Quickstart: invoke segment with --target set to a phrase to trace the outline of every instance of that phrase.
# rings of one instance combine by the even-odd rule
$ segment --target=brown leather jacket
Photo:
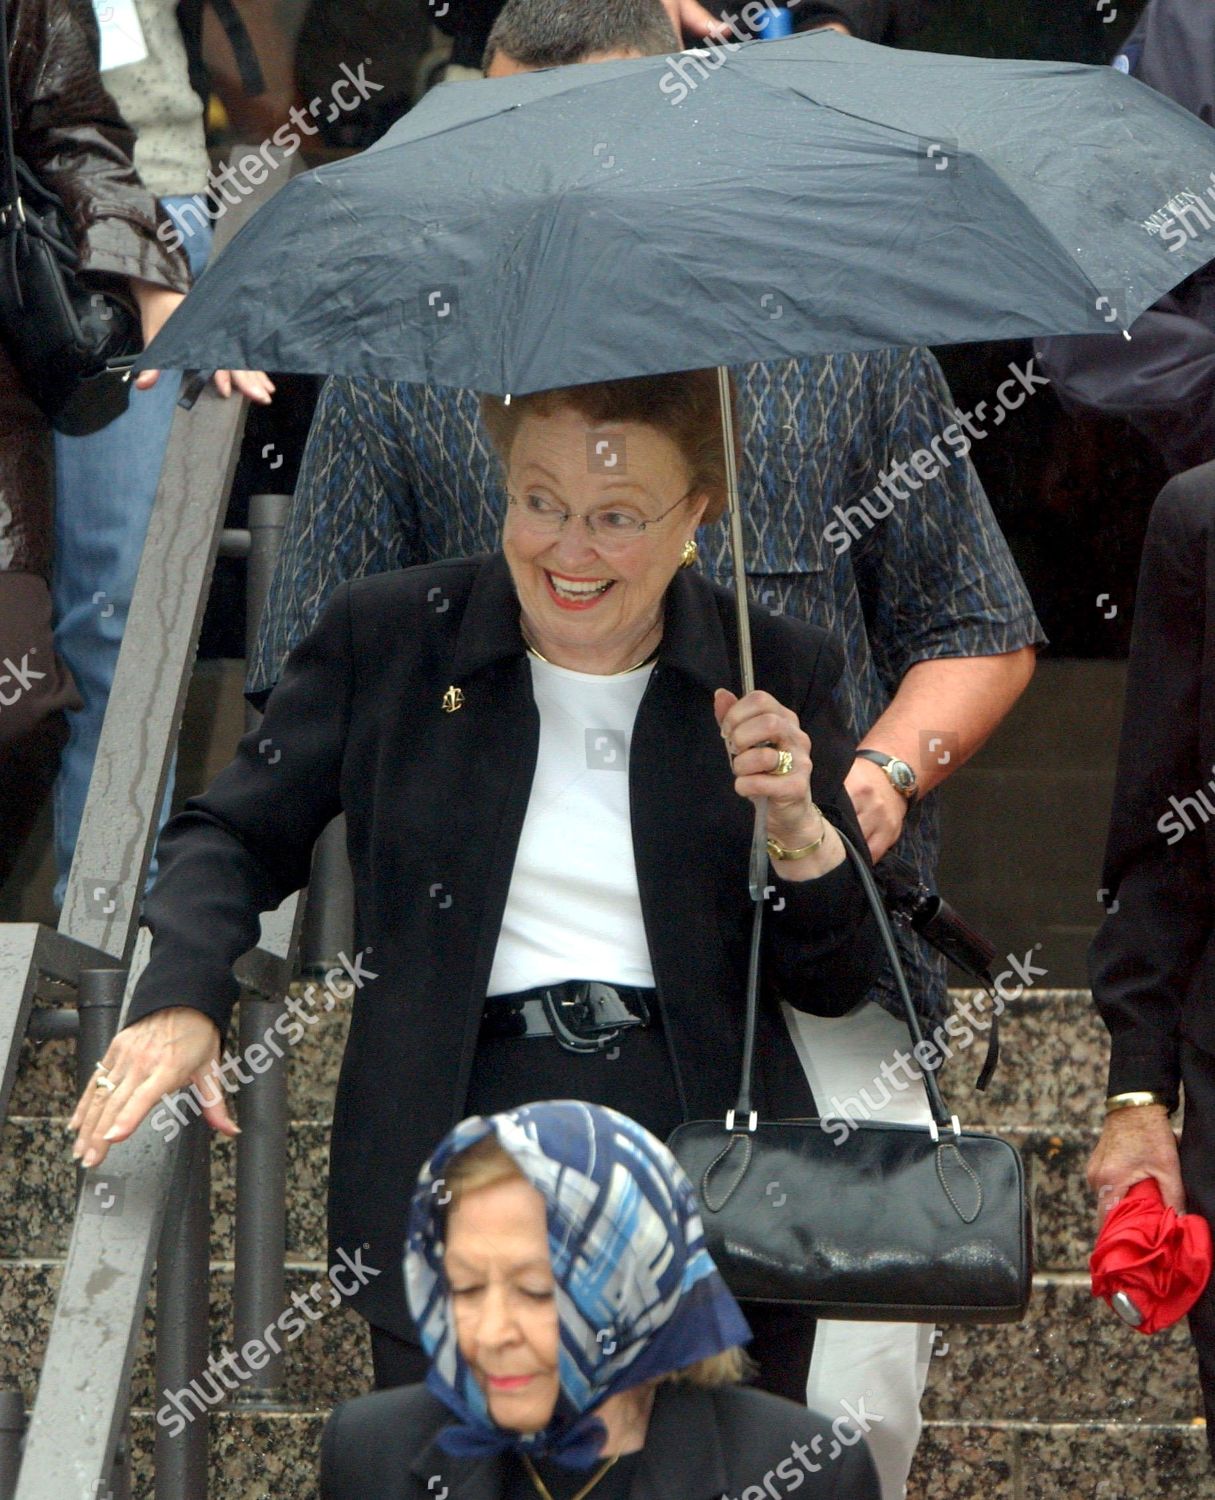
[[[84,269],[92,273],[134,276],[184,292],[189,286],[188,266],[181,251],[170,252],[155,234],[163,212],[141,182],[132,164],[134,137],[103,85],[96,64],[98,40],[90,0],[0,0],[5,5],[9,40],[9,70],[16,151],[51,189],[59,194],[70,212]],[[0,569],[48,575],[51,561],[51,505],[50,430],[44,417],[25,395],[10,363],[0,350]]]

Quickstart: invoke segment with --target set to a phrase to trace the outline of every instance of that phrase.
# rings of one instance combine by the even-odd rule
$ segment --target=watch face
[[[916,785],[916,776],[911,767],[904,761],[897,759],[892,759],[888,764],[887,769],[889,777],[897,789],[905,794],[913,791]]]

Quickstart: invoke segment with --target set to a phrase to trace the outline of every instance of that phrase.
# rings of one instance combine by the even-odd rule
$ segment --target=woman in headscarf
[[[806,1484],[806,1496],[877,1500],[877,1480],[861,1433],[839,1416],[829,1421],[782,1398],[739,1386],[749,1328],[708,1254],[692,1187],[669,1151],[638,1124],[613,1110],[574,1101],[549,1101],[462,1122],[444,1139],[420,1174],[410,1215],[404,1271],[410,1307],[431,1363],[425,1383],[362,1396],[335,1409],[322,1437],[321,1500],[578,1500],[594,1491],[599,1500],[701,1500],[777,1496]]]

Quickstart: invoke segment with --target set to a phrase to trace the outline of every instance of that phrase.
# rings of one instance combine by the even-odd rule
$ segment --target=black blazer
[[[1179,1087],[1181,1037],[1215,1055],[1215,952],[1212,899],[1215,888],[1215,462],[1172,478],[1160,493],[1150,517],[1139,576],[1115,794],[1102,880],[1108,913],[1090,951],[1090,971],[1094,997],[1111,1035],[1110,1093],[1154,1089],[1175,1102]]]
[[[538,753],[539,721],[512,582],[501,554],[370,576],[338,587],[312,634],[293,653],[259,728],[242,739],[234,761],[166,827],[159,842],[160,876],[144,907],[155,941],[129,1010],[129,1021],[170,1005],[196,1006],[226,1031],[237,989],[230,967],[258,939],[258,915],[307,883],[313,842],[332,817],[345,810],[356,903],[356,955],[368,977],[355,996],[333,1119],[329,1191],[330,1244],[380,1271],[353,1299],[369,1321],[409,1337],[400,1268],[407,1208],[419,1167],[444,1133],[463,1116],[479,1022]],[[712,709],[712,689],[738,682],[727,593],[683,570],[669,588],[660,653],[635,721],[629,764],[631,815],[641,901],[658,996],[686,1119],[721,1115],[737,1096],[750,909],[746,878],[752,809],[736,792]],[[778,881],[766,917],[766,976],[795,1006],[826,1013],[845,1012],[861,1000],[880,967],[877,939],[853,870],[845,864],[814,882]],[[854,752],[831,700],[841,653],[823,630],[759,612],[752,617],[757,681],[798,712],[813,742],[815,797],[864,848],[842,783]],[[812,1115],[813,1102],[779,1009],[765,1004],[757,1034],[757,1109],[769,1114]]]
[[[629,1492],[629,1500],[733,1500],[745,1494],[783,1495],[798,1487],[807,1500],[880,1500],[880,1486],[863,1436],[839,1422],[846,1441],[841,1442],[825,1418],[785,1399],[745,1387],[700,1388],[669,1384],[658,1387],[644,1449]],[[437,1432],[454,1421],[452,1414],[421,1384],[376,1392],[339,1405],[328,1419],[322,1437],[320,1500],[500,1500],[506,1460],[498,1456],[477,1460],[451,1458],[436,1442]]]

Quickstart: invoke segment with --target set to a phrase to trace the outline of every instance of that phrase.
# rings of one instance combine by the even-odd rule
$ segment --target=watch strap
[[[892,765],[897,762],[905,767],[908,763],[898,758],[879,751],[867,748],[856,749],[855,758],[863,758],[878,766],[883,770],[894,789],[909,802],[914,800],[917,789],[917,779],[913,768],[907,766],[912,776],[912,785],[908,788],[901,787],[895,780],[891,770]]]

